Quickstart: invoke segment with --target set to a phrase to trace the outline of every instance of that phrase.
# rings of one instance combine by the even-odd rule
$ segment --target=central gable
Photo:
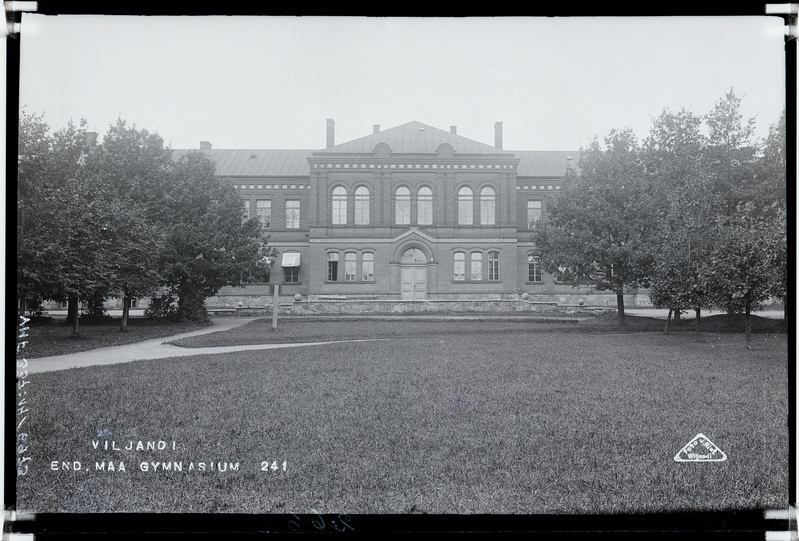
[[[328,148],[323,151],[315,152],[314,155],[331,153],[350,154],[366,154],[379,153],[383,155],[389,154],[437,154],[440,150],[465,155],[513,155],[503,150],[450,132],[426,125],[416,121],[412,121],[406,124],[379,132]]]

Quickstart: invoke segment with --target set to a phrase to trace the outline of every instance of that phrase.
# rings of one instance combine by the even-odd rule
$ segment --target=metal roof
[[[434,154],[442,143],[449,143],[457,154],[508,154],[507,151],[454,134],[450,132],[426,125],[416,121],[411,122],[322,150],[315,153],[338,153],[369,154],[373,152],[374,147],[380,143],[386,143],[394,154]]]
[[[578,167],[580,152],[574,151],[512,151],[520,161],[517,173],[517,177],[560,177],[564,176],[568,163],[568,157],[572,156],[574,168]]]
[[[322,150],[294,149],[224,149],[202,150],[179,149],[173,151],[176,160],[190,152],[203,152],[216,163],[216,175],[227,177],[310,177],[308,158],[325,153],[358,154],[371,154],[378,143],[386,143],[395,154],[434,154],[442,143],[450,143],[457,154],[503,154],[520,159],[517,177],[562,177],[567,169],[569,155],[573,157],[573,165],[577,167],[580,156],[579,151],[507,151],[414,121],[409,123]]]
[[[210,150],[193,150],[195,152],[202,152],[216,163],[216,174],[220,176],[235,176],[256,177],[273,176],[284,177],[299,176],[308,177],[310,173],[307,158],[311,156],[313,150],[257,149],[214,149]],[[178,159],[193,151],[188,149],[173,150],[174,159]]]

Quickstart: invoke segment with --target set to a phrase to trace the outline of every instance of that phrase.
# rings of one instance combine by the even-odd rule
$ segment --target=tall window
[[[527,218],[528,228],[532,228],[541,218],[542,208],[542,201],[538,200],[529,200],[527,203]]]
[[[339,186],[334,189],[332,195],[332,225],[345,225],[347,222],[347,194],[345,188]]]
[[[454,252],[454,280],[459,281],[465,280],[465,252]]]
[[[432,225],[433,204],[431,188],[423,187],[419,189],[417,196],[417,223],[420,225]]]
[[[478,252],[472,252],[471,257],[471,280],[482,280],[482,253]]]
[[[374,253],[368,252],[363,254],[362,259],[362,281],[374,281]]]
[[[365,187],[360,187],[355,191],[354,208],[354,225],[368,225],[370,221],[370,191]]]
[[[339,253],[328,253],[327,259],[328,261],[328,268],[327,281],[338,281],[338,275]]]
[[[284,267],[284,283],[299,283],[299,267]]]
[[[471,189],[467,187],[462,187],[458,193],[458,224],[463,225],[472,225],[474,212],[473,203],[473,193]]]
[[[480,215],[481,225],[495,225],[495,213],[496,209],[495,192],[492,188],[486,187],[481,190],[480,197]]]
[[[493,281],[500,281],[499,264],[499,252],[488,252],[488,280]]]
[[[397,225],[406,225],[410,224],[410,192],[408,188],[404,187],[401,187],[397,189],[395,196],[395,216]]]
[[[542,275],[540,259],[538,256],[532,255],[528,255],[528,282],[542,282]]]
[[[271,228],[271,200],[256,200],[256,213],[261,223],[264,228]]]
[[[345,255],[345,281],[356,281],[357,254],[353,252],[347,252]]]
[[[298,229],[300,226],[300,200],[286,200],[286,208],[285,225],[286,229]]]
[[[250,203],[248,200],[244,200],[243,203],[243,220],[245,221],[249,219],[250,207]]]

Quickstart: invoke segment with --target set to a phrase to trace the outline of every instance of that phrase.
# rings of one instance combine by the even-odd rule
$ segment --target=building
[[[592,292],[578,291],[543,272],[531,239],[531,224],[547,216],[547,200],[563,188],[566,171],[579,163],[578,151],[511,151],[503,149],[501,121],[495,124],[493,146],[458,135],[455,125],[446,131],[415,121],[385,130],[374,124],[372,134],[336,145],[335,122],[327,119],[327,146],[320,150],[269,150],[215,149],[205,140],[199,146],[216,164],[218,175],[231,183],[242,196],[245,217],[258,217],[270,236],[269,244],[281,251],[269,281],[280,286],[280,294],[314,300],[327,298],[428,300],[467,299],[517,299],[525,291],[534,298],[555,302],[569,302]],[[208,305],[259,304],[269,293],[269,284],[253,284],[243,288],[224,288]],[[175,150],[177,157],[190,150]]]

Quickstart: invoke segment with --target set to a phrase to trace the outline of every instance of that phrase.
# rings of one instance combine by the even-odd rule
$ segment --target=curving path
[[[124,345],[107,347],[81,352],[56,356],[28,359],[28,366],[24,368],[29,374],[92,366],[116,364],[144,360],[174,357],[226,353],[251,350],[260,350],[330,344],[338,341],[249,345],[194,348],[184,348],[164,343],[179,339],[214,332],[223,331],[247,324],[255,319],[221,318],[211,320],[211,326],[195,331]],[[346,340],[350,342],[375,340]]]

